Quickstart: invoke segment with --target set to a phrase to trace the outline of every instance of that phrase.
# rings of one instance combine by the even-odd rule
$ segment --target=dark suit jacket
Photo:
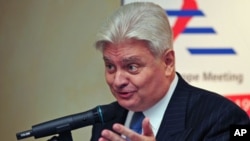
[[[248,115],[241,109],[232,102],[228,100],[222,96],[199,88],[194,87],[185,82],[177,72],[179,78],[177,86],[175,90],[167,108],[158,132],[156,136],[156,141],[229,141],[230,125],[235,124],[249,124],[250,122]],[[100,136],[101,131],[104,129],[108,129],[112,130],[112,125],[115,123],[120,123],[124,124],[128,111],[120,106],[116,103],[112,103],[117,105],[116,114],[116,118],[113,120],[104,124],[97,124],[93,125],[91,141],[97,141]]]

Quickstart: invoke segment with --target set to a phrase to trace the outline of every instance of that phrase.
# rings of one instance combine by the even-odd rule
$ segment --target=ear
[[[169,76],[173,74],[175,71],[175,55],[174,50],[170,49],[169,49],[165,51],[162,57],[163,60],[165,64],[166,69],[165,67],[165,76]]]

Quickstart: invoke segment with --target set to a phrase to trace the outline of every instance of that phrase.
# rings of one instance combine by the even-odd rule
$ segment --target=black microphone
[[[39,138],[61,133],[66,131],[70,131],[76,129],[97,123],[104,123],[111,120],[115,117],[115,109],[116,105],[119,105],[115,102],[107,105],[98,106],[92,109],[85,112],[75,114],[63,117],[49,121],[32,126],[31,130],[24,131],[16,134],[16,136],[18,140],[26,138],[33,136],[36,138]]]

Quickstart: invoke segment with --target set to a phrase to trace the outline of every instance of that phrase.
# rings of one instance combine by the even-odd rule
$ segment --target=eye
[[[106,67],[106,71],[110,73],[114,72],[115,70],[115,66],[111,64],[107,64],[105,65]]]
[[[128,66],[128,71],[132,73],[136,73],[138,71],[139,67],[139,66],[135,64],[131,64],[129,65]]]

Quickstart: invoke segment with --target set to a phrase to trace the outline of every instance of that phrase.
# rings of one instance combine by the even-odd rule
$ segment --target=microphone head
[[[99,123],[100,121],[103,125],[106,121],[107,122],[115,118],[115,117],[117,110],[116,110],[119,106],[117,102],[113,102],[113,103],[107,105],[97,106],[97,111],[99,119]]]

